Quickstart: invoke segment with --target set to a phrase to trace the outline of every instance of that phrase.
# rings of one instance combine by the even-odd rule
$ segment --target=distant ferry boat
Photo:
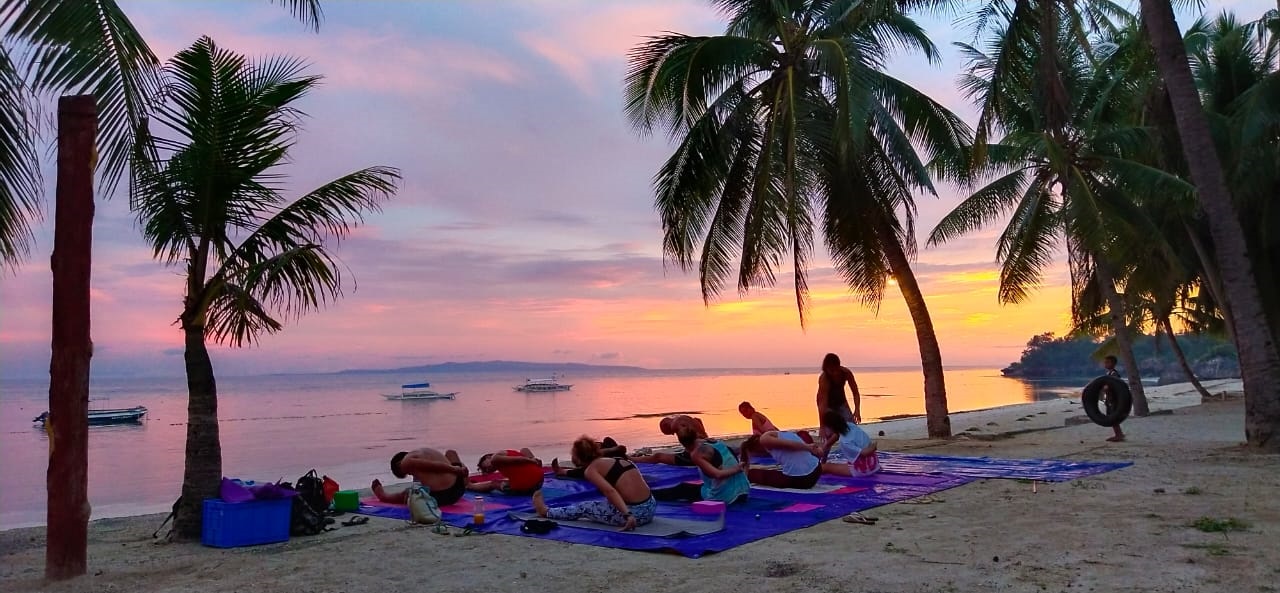
[[[147,408],[140,406],[130,408],[114,409],[100,409],[88,411],[88,424],[93,425],[126,424],[140,423],[147,412]],[[45,425],[49,417],[49,412],[45,412],[32,420]]]
[[[527,379],[523,385],[514,386],[513,389],[518,392],[546,392],[567,391],[573,388],[571,384],[560,383],[553,374],[552,378],[542,379]]]
[[[454,399],[458,392],[443,393],[432,390],[429,382],[406,384],[402,385],[402,392],[397,394],[382,394],[387,400],[438,400],[445,399],[450,400]]]

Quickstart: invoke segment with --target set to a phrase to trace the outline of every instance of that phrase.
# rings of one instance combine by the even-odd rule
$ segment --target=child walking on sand
[[[1114,355],[1107,355],[1104,359],[1104,374],[1111,377],[1122,378],[1120,373],[1116,368],[1118,360]],[[1105,440],[1109,442],[1122,442],[1126,439],[1119,422],[1113,426],[1114,435]],[[1113,393],[1109,387],[1104,386],[1103,391],[1106,406],[1109,411],[1115,405]]]

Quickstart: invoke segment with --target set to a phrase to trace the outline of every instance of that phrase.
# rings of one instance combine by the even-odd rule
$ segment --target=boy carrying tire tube
[[[1107,355],[1104,359],[1103,363],[1105,375],[1118,378],[1122,378],[1120,372],[1116,369],[1118,358],[1112,355]],[[1114,435],[1105,440],[1109,442],[1122,442],[1126,439],[1120,423],[1118,421],[1113,427]],[[1103,391],[1106,408],[1108,412],[1116,405],[1114,394],[1108,386],[1104,386]]]

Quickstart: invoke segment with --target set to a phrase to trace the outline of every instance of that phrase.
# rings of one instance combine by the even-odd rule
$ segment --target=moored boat
[[[140,423],[147,412],[147,408],[140,406],[129,408],[88,410],[88,424],[93,425],[122,424]],[[32,420],[45,425],[49,417],[49,412],[44,412]]]
[[[512,387],[514,390],[520,392],[546,392],[567,391],[573,388],[571,384],[560,383],[554,375],[550,378],[544,379],[527,379],[525,384]]]

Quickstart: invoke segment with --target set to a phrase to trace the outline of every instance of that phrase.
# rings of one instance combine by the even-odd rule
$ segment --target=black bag
[[[295,496],[293,500],[290,531],[291,536],[316,535],[327,530],[326,525],[333,520],[325,517],[319,512],[312,508],[310,504],[305,501],[303,496]]]
[[[318,475],[314,468],[306,474],[298,479],[294,487],[294,489],[300,493],[300,498],[304,499],[311,508],[319,514],[323,515],[328,507],[323,487],[323,481]]]

